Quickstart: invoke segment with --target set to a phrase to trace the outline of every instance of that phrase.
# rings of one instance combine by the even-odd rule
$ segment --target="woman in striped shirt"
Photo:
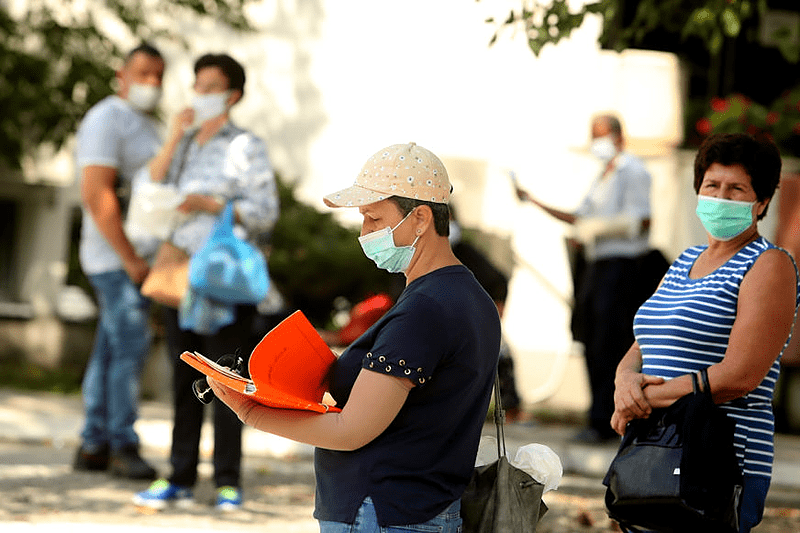
[[[780,179],[781,158],[774,144],[743,134],[726,134],[709,137],[700,148],[695,161],[694,187],[698,195],[697,214],[708,234],[708,244],[687,249],[671,266],[654,295],[641,306],[634,321],[635,341],[617,368],[615,383],[615,411],[610,424],[621,435],[631,419],[648,417],[653,408],[666,407],[692,391],[691,374],[707,367],[713,398],[736,423],[734,442],[744,478],[739,531],[745,533],[760,522],[771,477],[774,434],[772,399],[780,368],[779,358],[789,339],[798,302],[798,274],[791,256],[759,235],[757,223],[765,214]]]

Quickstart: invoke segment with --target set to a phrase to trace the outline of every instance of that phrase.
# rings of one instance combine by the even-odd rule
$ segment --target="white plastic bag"
[[[151,238],[162,240],[167,240],[176,227],[185,220],[185,215],[176,210],[185,197],[173,186],[147,181],[142,181],[134,185],[125,226],[126,233],[130,239],[135,240]]]
[[[544,484],[544,492],[556,489],[559,484],[563,474],[563,468],[560,459],[556,453],[546,445],[533,443],[522,446],[518,449],[514,460],[509,462],[511,465],[524,471],[540,483]]]
[[[474,466],[477,467],[492,463],[498,459],[497,439],[494,436],[486,435],[481,437]]]

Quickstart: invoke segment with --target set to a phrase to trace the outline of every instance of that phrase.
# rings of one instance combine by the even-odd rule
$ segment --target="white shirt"
[[[593,183],[581,204],[576,211],[576,216],[587,217],[612,218],[619,215],[627,215],[638,221],[650,218],[650,197],[651,177],[641,160],[630,154],[622,152],[617,158],[616,165],[610,175],[598,177]],[[649,232],[645,232],[632,238],[622,237],[611,237],[599,238],[595,244],[591,259],[605,259],[615,257],[635,257],[649,250]]]

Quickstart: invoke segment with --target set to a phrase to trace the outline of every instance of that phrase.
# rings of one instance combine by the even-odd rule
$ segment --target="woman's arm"
[[[786,253],[780,250],[773,249],[763,252],[741,283],[736,317],[724,359],[719,363],[709,368],[709,378],[715,402],[722,403],[741,397],[755,389],[763,380],[788,339],[793,324],[797,294],[797,279],[793,263]]]
[[[155,182],[161,182],[165,179],[173,158],[176,149],[185,132],[192,124],[194,113],[191,108],[187,108],[178,113],[173,119],[170,129],[168,137],[161,149],[156,155],[148,164],[151,180]]]
[[[414,385],[410,380],[361,369],[347,402],[340,413],[330,413],[320,414],[307,411],[269,408],[209,378],[209,382],[217,397],[232,409],[244,423],[260,430],[300,442],[331,450],[351,451],[362,447],[373,440],[387,428],[399,412]]]

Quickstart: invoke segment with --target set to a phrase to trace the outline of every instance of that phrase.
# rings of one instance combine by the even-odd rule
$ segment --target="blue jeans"
[[[462,533],[462,520],[460,515],[461,503],[460,499],[452,503],[446,510],[427,522],[411,525],[382,527],[378,525],[377,518],[374,505],[370,497],[366,497],[358,511],[353,524],[327,521],[320,521],[320,533],[402,533],[417,532],[430,533],[434,532],[441,533]]]
[[[749,533],[751,529],[761,522],[763,514],[766,498],[770,484],[770,479],[766,477],[746,475],[744,477],[742,499],[740,513],[740,533]]]
[[[95,291],[99,305],[99,317],[93,349],[83,378],[82,389],[86,420],[81,435],[84,447],[91,449],[109,444],[113,451],[140,443],[133,427],[138,415],[141,372],[150,348],[151,336],[149,325],[149,301],[141,295],[138,289],[123,270],[87,276]]]

